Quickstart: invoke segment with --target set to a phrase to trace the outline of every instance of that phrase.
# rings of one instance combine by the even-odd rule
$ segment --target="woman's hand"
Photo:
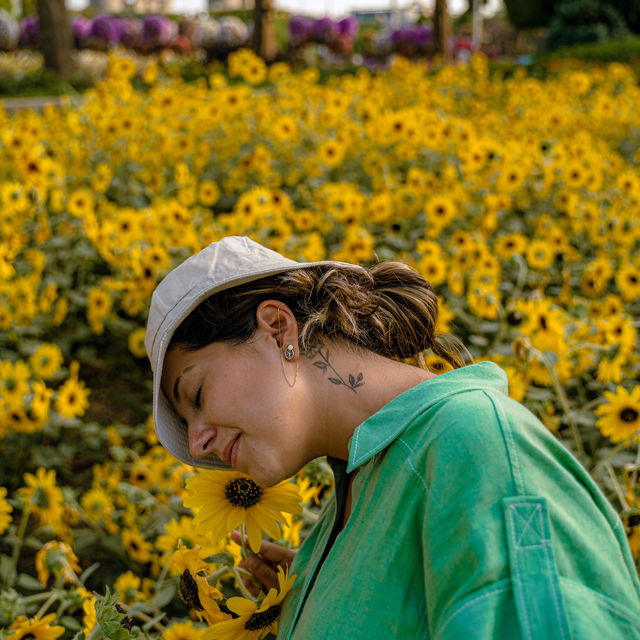
[[[259,553],[251,555],[241,561],[238,566],[247,570],[262,584],[265,592],[268,592],[270,588],[278,588],[277,569],[279,565],[285,568],[290,567],[295,556],[296,552],[263,539]],[[255,584],[247,579],[243,580],[245,586],[253,596],[257,596],[259,591]],[[234,530],[231,535],[232,539],[238,544],[241,544],[241,536],[240,532]],[[248,538],[244,539],[248,544]]]

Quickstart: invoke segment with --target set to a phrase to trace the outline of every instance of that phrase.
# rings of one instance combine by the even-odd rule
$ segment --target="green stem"
[[[139,619],[145,622],[152,622],[153,618],[142,612],[131,613],[131,616]],[[157,621],[153,623],[152,628],[154,628],[160,632],[164,631],[166,628]],[[128,616],[130,614],[131,610],[129,606],[121,602],[117,603],[125,612]]]
[[[240,567],[235,567],[237,571],[241,576],[245,577],[255,584],[254,585],[262,590],[263,586],[252,573]]]
[[[161,588],[163,584],[169,569],[174,556],[175,552],[170,554],[168,559],[163,568],[156,582],[155,591],[157,594]]]
[[[241,548],[241,554],[243,559],[247,559],[246,535],[246,529],[244,521],[240,526]]]
[[[47,591],[20,598],[23,604],[27,604],[39,602],[45,600],[50,597],[51,593],[50,591]]]
[[[310,510],[306,507],[303,507],[303,510],[302,515],[306,518],[314,522],[318,520],[320,515]]]
[[[57,600],[59,596],[57,592],[52,592],[49,597],[42,605],[36,614],[37,619],[42,617],[53,603]]]
[[[608,454],[603,458],[596,463],[592,470],[592,474],[602,465],[606,465],[611,458],[615,455],[622,449],[625,447],[625,441],[623,440],[614,446]]]
[[[625,498],[624,494],[615,474],[615,472],[610,462],[606,462],[605,467],[612,481],[614,490],[624,510],[629,510],[629,506]]]
[[[515,254],[511,257],[518,263],[519,269],[515,287],[511,295],[514,298],[518,298],[522,294],[522,290],[526,282],[528,271],[528,267],[526,262],[524,258],[517,254]]]
[[[244,584],[242,578],[243,577],[238,567],[233,566],[231,569],[235,576],[238,587],[245,598],[250,600],[253,602],[257,602],[256,598],[253,597]]]
[[[578,427],[571,414],[571,409],[567,398],[563,388],[559,381],[555,368],[548,360],[544,354],[537,349],[531,347],[531,351],[539,357],[549,372],[559,401],[571,430],[576,446],[577,454],[580,462],[584,464],[585,460],[585,453],[583,444]]]
[[[12,553],[10,569],[7,575],[7,586],[12,588],[17,574],[17,565],[29,518],[31,510],[31,503],[26,503],[23,510],[22,516],[17,534],[17,538]]]

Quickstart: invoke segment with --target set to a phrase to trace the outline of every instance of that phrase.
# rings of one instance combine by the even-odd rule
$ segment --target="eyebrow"
[[[182,373],[176,378],[173,389],[173,394],[176,401],[180,403],[179,384],[183,374],[187,372],[192,369],[196,365],[191,365],[184,369]]]

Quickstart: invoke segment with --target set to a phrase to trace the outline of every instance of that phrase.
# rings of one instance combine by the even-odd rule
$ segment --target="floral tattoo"
[[[323,349],[321,344],[314,344],[310,346],[309,358],[318,358],[312,364],[321,369],[323,373],[332,372],[333,374],[328,377],[328,380],[335,385],[342,385],[357,393],[357,388],[364,385],[363,376],[362,371],[356,375],[349,374],[346,380],[337,372],[331,363],[329,357],[329,350],[325,348]]]

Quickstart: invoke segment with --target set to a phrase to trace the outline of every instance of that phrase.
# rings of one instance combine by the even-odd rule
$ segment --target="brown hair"
[[[171,344],[194,350],[217,341],[241,343],[249,340],[256,330],[256,309],[261,302],[268,299],[277,299],[288,305],[296,317],[299,328],[299,348],[304,355],[310,353],[323,337],[342,340],[386,357],[404,360],[411,358],[424,367],[423,351],[429,349],[456,368],[464,366],[466,360],[473,361],[471,354],[458,339],[452,336],[436,335],[435,328],[438,312],[437,298],[430,284],[407,265],[397,262],[383,262],[366,269],[355,269],[331,265],[297,269],[264,278],[219,292],[204,300],[181,324],[173,335]]]

